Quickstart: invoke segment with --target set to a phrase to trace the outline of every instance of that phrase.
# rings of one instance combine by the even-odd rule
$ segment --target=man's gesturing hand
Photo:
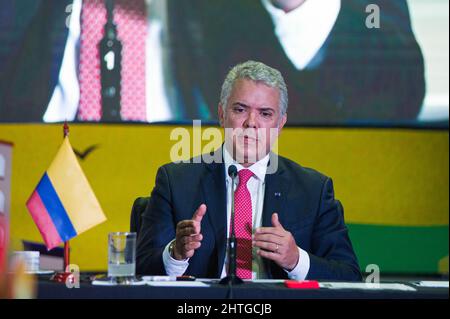
[[[289,271],[293,270],[299,261],[299,253],[298,248],[292,234],[284,229],[278,219],[278,214],[274,213],[272,216],[272,225],[275,227],[261,227],[256,230],[253,241],[254,246],[260,248],[257,252],[260,256],[272,260],[281,267]]]
[[[193,256],[196,249],[198,249],[201,245],[201,241],[203,237],[201,233],[201,221],[206,212],[207,208],[205,204],[201,204],[194,214],[191,220],[185,220],[181,221],[177,224],[176,231],[176,236],[174,248],[173,253],[173,257],[178,260],[183,260],[189,258]]]

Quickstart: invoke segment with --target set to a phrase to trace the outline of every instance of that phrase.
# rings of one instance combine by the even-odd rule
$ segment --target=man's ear
[[[280,120],[280,123],[278,127],[278,135],[280,134],[282,129],[286,123],[287,121],[287,113],[285,113]]]
[[[224,115],[225,117],[224,111],[222,106],[223,105],[219,103],[218,106],[218,112],[219,122],[221,127],[224,127]]]

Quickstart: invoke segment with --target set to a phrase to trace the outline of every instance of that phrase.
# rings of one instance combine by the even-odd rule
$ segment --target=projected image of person
[[[106,56],[101,60],[95,50],[102,37],[107,16],[103,0],[21,1],[5,0],[2,4],[2,18],[0,24],[0,41],[6,44],[0,52],[0,122],[37,122],[84,121],[105,122],[126,121],[137,122],[182,121],[197,119],[218,121],[215,110],[217,86],[223,74],[240,61],[253,59],[272,65],[284,74],[291,93],[291,124],[339,124],[416,123],[425,95],[424,61],[412,29],[406,0],[222,0],[208,1],[140,0],[114,0],[114,21],[117,26],[117,36],[122,42],[121,91],[106,87],[105,94],[117,94],[120,105],[115,110],[102,106],[100,64],[113,65],[114,59]],[[379,7],[379,28],[365,24],[371,12],[366,12],[368,4]]]
[[[204,9],[196,8],[198,12],[203,12],[202,19],[206,52],[202,64],[208,57],[211,64],[202,68],[206,74],[205,79],[218,78],[238,61],[249,59],[261,60],[281,70],[285,75],[291,94],[291,123],[374,123],[385,122],[394,123],[415,121],[421,109],[425,92],[424,63],[421,50],[412,31],[407,2],[403,0],[388,1],[340,0],[263,0],[259,1],[219,0],[212,7],[203,2]],[[208,89],[212,84],[220,82],[205,80],[205,92],[216,92],[218,88]],[[214,105],[214,96],[209,96],[209,105]],[[379,24],[374,26],[372,22],[379,15]],[[380,12],[370,11],[374,4]],[[184,11],[188,11],[191,6],[187,5]],[[183,34],[185,40],[189,34]]]

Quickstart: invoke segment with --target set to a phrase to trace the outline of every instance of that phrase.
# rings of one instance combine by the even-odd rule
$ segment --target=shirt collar
[[[341,0],[310,0],[306,1],[298,7],[287,13],[283,10],[274,6],[270,0],[261,0],[262,3],[267,12],[269,13],[274,23],[278,24],[285,20],[292,20],[303,21],[301,20],[321,22],[321,20],[316,17],[324,17],[323,10],[329,11],[333,11],[338,7],[338,13],[341,4]]]
[[[265,157],[253,164],[249,167],[247,169],[249,169],[253,173],[255,177],[261,181],[264,181],[270,156],[269,157],[269,152]],[[228,179],[228,170],[229,166],[234,165],[235,165],[238,171],[238,173],[241,169],[245,169],[242,165],[236,162],[229,153],[224,144],[223,147],[223,155],[225,166],[225,173]]]

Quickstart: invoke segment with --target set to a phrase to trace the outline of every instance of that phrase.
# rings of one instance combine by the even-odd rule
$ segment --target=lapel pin
[[[275,197],[281,197],[281,192],[276,192],[274,193]]]

